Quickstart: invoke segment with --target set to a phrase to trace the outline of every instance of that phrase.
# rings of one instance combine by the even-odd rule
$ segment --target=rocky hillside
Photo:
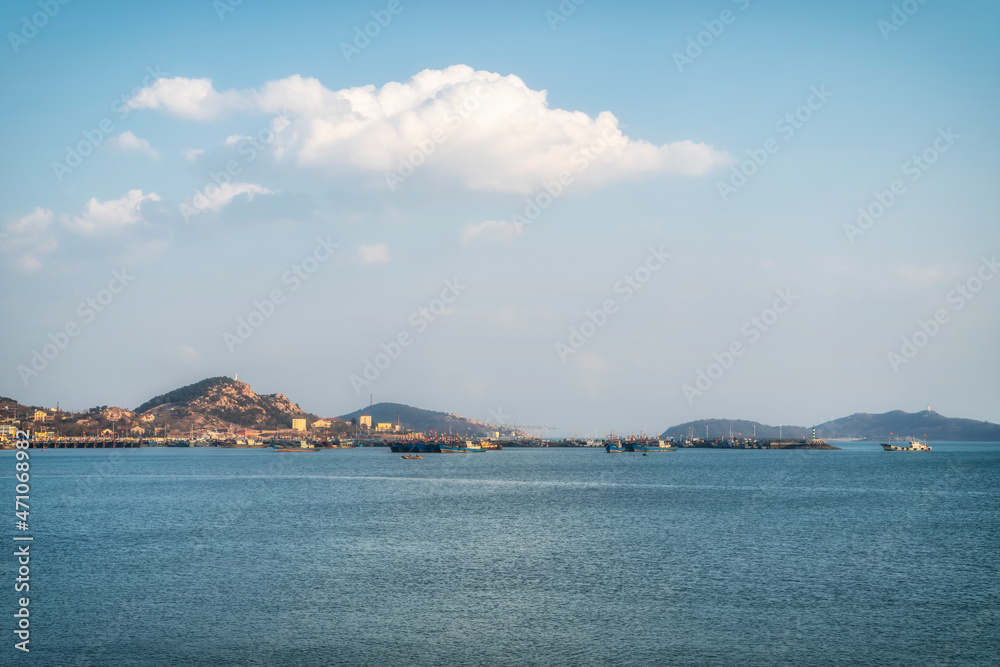
[[[135,411],[140,420],[143,416],[152,415],[155,421],[168,421],[175,424],[186,423],[188,428],[225,428],[232,424],[239,427],[267,430],[290,427],[292,418],[301,417],[314,422],[318,417],[306,413],[282,394],[257,395],[249,385],[227,377],[216,377],[203,380],[156,397],[140,405]]]

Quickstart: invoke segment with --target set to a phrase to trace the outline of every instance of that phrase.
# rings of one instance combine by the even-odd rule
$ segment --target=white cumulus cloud
[[[172,115],[200,120],[209,120],[227,115],[234,110],[245,106],[245,95],[234,91],[220,93],[214,90],[210,78],[192,79],[181,77],[167,78],[162,76],[150,86],[142,89],[129,101],[127,106],[132,109],[162,109]]]
[[[387,245],[383,243],[384,244],[364,245],[360,246],[357,253],[359,262],[363,265],[376,264],[384,264],[389,262],[389,250]]]
[[[697,175],[734,162],[731,156],[708,145],[685,139],[661,145],[624,135],[613,113],[604,110],[594,118],[584,112],[550,108],[545,90],[532,90],[519,77],[475,70],[462,64],[439,70],[424,70],[405,82],[329,90],[317,80],[296,75],[266,83],[259,89],[216,91],[209,79],[161,78],[137,94],[129,103],[132,108],[160,109],[177,116],[200,120],[216,119],[241,110],[288,115],[292,124],[275,134],[275,156],[301,167],[334,173],[362,170],[378,174],[403,173],[418,168],[473,190],[530,193],[564,173],[570,174],[574,185],[600,185],[626,178],[655,173]]]
[[[224,183],[217,187],[213,185],[204,188],[201,194],[195,197],[193,201],[194,207],[200,210],[207,209],[214,211],[220,210],[226,206],[236,197],[242,194],[247,194],[247,201],[251,201],[257,194],[277,194],[277,192],[255,183],[237,182],[235,183]]]
[[[205,149],[187,149],[182,152],[184,156],[187,161],[192,162],[196,161],[199,157],[205,153]]]
[[[103,201],[92,198],[88,201],[81,215],[70,217],[66,215],[61,215],[60,220],[65,227],[71,231],[86,235],[93,235],[125,228],[134,225],[142,220],[140,208],[144,201],[159,201],[160,197],[155,193],[144,194],[139,188],[127,192],[123,198]]]
[[[137,137],[132,131],[126,131],[121,134],[110,138],[107,143],[112,149],[124,152],[130,151],[141,152],[155,159],[159,158],[157,151],[153,148],[148,140]]]

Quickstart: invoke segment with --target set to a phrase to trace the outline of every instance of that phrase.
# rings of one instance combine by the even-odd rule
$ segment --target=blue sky
[[[997,220],[998,7],[987,2],[915,3],[897,31],[885,32],[894,3],[852,2],[581,3],[551,27],[559,2],[461,3],[408,1],[349,62],[341,48],[391,3],[277,3],[246,0],[221,16],[211,1],[161,4],[69,2],[34,32],[24,27],[41,10],[36,2],[11,2],[0,10],[5,37],[0,82],[4,94],[0,209],[2,302],[10,320],[0,352],[0,395],[76,409],[104,403],[133,407],[155,394],[208,376],[237,373],[262,393],[281,392],[321,416],[361,407],[369,396],[488,420],[557,426],[562,434],[659,428],[705,416],[807,425],[854,412],[931,407],[945,414],[1000,421],[997,338],[1000,291],[990,260],[1000,248]],[[183,207],[232,161],[240,169],[229,187],[186,221]],[[517,220],[562,170],[573,179],[530,226]],[[436,129],[444,136],[395,190],[385,180]],[[276,289],[284,298],[245,341],[226,338]],[[103,123],[113,129],[70,172],[52,167]],[[899,193],[867,229],[844,228],[891,193],[894,180]],[[678,72],[675,56],[700,37],[705,47]],[[741,167],[754,173],[724,198],[719,189]],[[470,102],[475,109],[452,124],[442,112]],[[452,303],[434,302],[455,279],[463,286]],[[620,281],[635,275],[649,278],[630,294]],[[572,334],[594,318],[602,322],[588,338]],[[79,306],[89,298],[109,300],[99,313]],[[924,169],[907,162],[926,151],[935,161]],[[771,313],[779,289],[796,298]],[[394,357],[388,356],[400,334],[412,341]],[[65,341],[56,333],[74,323],[80,331]],[[799,111],[793,134],[780,121]],[[374,379],[365,362],[384,364]],[[115,270],[135,279],[111,283]],[[614,312],[594,316],[610,298]],[[670,259],[650,260],[651,248]]]

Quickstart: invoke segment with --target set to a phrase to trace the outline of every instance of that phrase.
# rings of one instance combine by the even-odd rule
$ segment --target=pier
[[[146,440],[126,438],[127,439],[100,437],[77,437],[73,438],[45,439],[29,439],[29,448],[36,449],[99,448],[135,448],[149,446]]]

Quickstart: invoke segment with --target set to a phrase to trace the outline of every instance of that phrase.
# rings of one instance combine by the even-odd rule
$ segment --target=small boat
[[[884,451],[931,451],[931,447],[927,444],[913,440],[907,442],[906,446],[901,446],[884,443],[880,443]]]
[[[417,459],[421,459],[424,457],[421,455],[403,455],[402,458],[405,459],[412,460]]]

